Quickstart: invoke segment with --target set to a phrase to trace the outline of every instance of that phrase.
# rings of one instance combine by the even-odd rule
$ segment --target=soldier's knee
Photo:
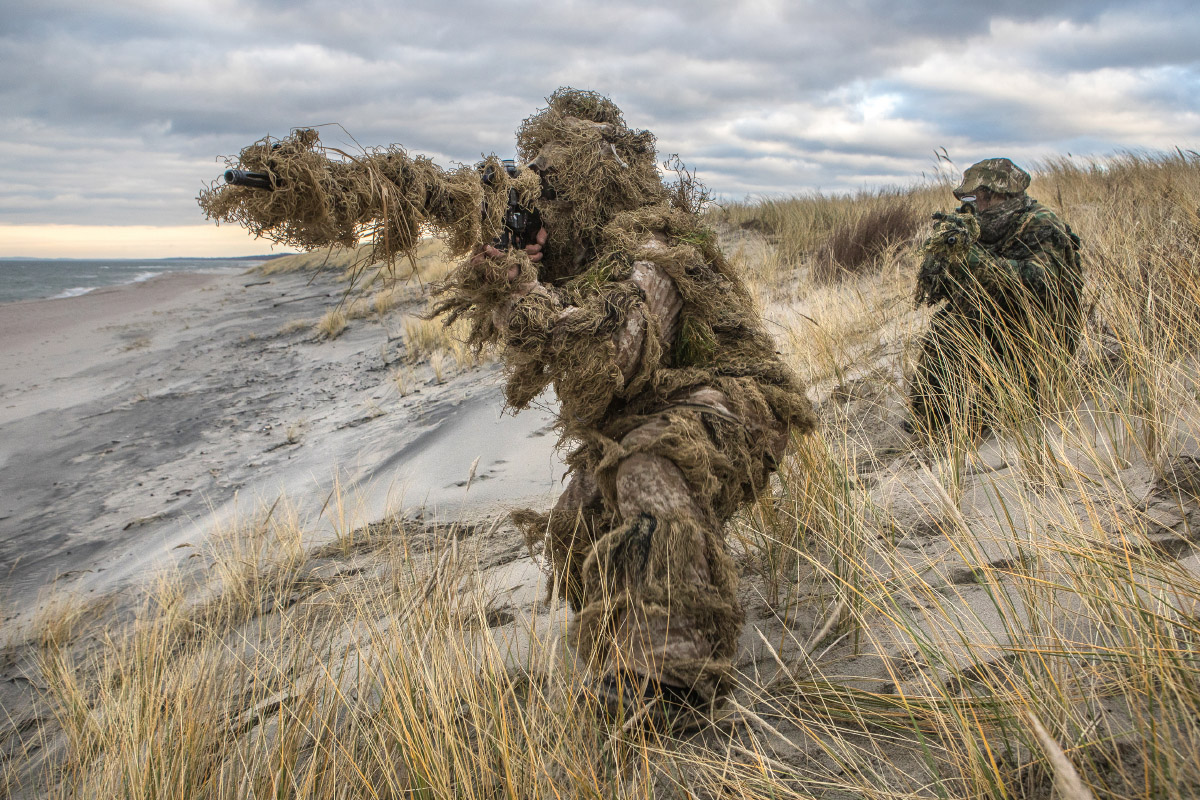
[[[644,453],[634,453],[622,461],[617,470],[616,479],[616,490],[619,514],[627,520],[643,514],[659,517],[682,513],[700,517],[700,510],[679,467],[665,457]]]

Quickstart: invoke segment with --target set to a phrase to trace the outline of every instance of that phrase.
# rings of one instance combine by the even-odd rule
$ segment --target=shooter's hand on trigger
[[[526,245],[524,249],[530,261],[536,264],[543,259],[543,247],[547,240],[548,234],[544,227],[539,229],[534,238],[534,242]],[[514,265],[510,268],[507,276],[510,281],[516,278],[519,273],[518,267]]]

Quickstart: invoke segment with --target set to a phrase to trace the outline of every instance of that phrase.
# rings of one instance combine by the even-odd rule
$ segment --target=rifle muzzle
[[[273,190],[275,186],[269,174],[239,169],[227,169],[224,173],[224,180],[227,184],[267,190]]]

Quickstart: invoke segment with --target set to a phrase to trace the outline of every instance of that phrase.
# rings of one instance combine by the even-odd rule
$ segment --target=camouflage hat
[[[957,197],[974,194],[982,188],[997,194],[1013,195],[1024,193],[1030,184],[1030,175],[1007,158],[991,158],[979,162],[971,166],[964,172],[962,182],[952,193]]]

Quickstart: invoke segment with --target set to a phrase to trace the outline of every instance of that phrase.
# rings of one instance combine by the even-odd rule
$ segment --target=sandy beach
[[[297,320],[313,322],[339,299],[343,286],[330,279],[305,276],[175,274],[72,298],[0,305],[0,557],[0,591],[6,625],[28,617],[48,589],[71,587],[71,592],[108,592],[144,578],[152,566],[180,560],[179,545],[199,545],[220,522],[285,495],[304,514],[316,514],[335,480],[355,501],[353,513],[361,525],[397,511],[483,515],[499,503],[552,496],[561,471],[553,455],[548,413],[535,411],[502,420],[498,370],[487,366],[442,384],[427,367],[417,367],[404,397],[389,374],[404,361],[403,342],[394,334],[403,316],[421,313],[419,291],[387,315],[360,321],[335,340],[325,340]],[[472,463],[478,457],[472,487],[464,491]]]

